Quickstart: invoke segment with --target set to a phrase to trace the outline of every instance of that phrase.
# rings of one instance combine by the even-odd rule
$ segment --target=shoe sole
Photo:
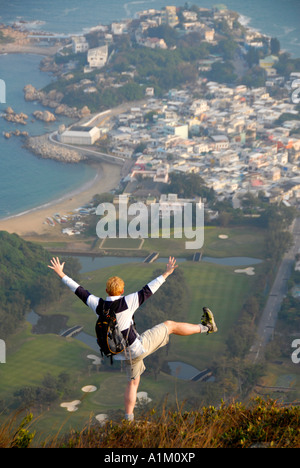
[[[208,322],[211,324],[212,328],[212,330],[210,330],[206,333],[210,334],[209,333],[217,332],[218,330],[218,329],[215,322],[213,314],[208,308],[204,307],[203,310],[204,313],[207,318]]]

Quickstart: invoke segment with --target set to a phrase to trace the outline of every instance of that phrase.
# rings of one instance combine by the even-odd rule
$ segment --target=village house
[[[229,140],[227,136],[225,135],[212,135],[210,137],[213,143],[214,147],[215,150],[217,151],[224,150],[229,148]]]
[[[163,8],[161,12],[161,16],[162,24],[166,24],[171,27],[175,27],[179,22],[177,14],[177,11],[176,6],[167,6]]]
[[[111,25],[111,31],[113,35],[121,35],[127,33],[127,23],[125,22],[113,22]]]
[[[107,61],[108,57],[108,47],[109,46],[105,45],[103,46],[91,49],[88,52],[87,59],[89,66],[90,69],[100,68],[104,67]]]
[[[163,49],[167,49],[168,48],[166,43],[164,39],[160,38],[153,37],[145,37],[147,38],[142,38],[139,40],[139,44],[149,48],[155,49],[156,48]]]
[[[295,106],[285,99],[274,99],[265,87],[249,89],[244,85],[233,87],[200,79],[194,91],[199,92],[199,86],[203,97],[194,99],[192,89],[172,89],[162,98],[149,97],[145,105],[137,112],[129,112],[118,117],[117,124],[110,132],[111,147],[113,152],[132,154],[138,144],[144,141],[147,161],[144,154],[138,158],[138,164],[134,166],[128,180],[143,176],[147,186],[142,185],[137,192],[156,194],[158,189],[148,184],[158,182],[167,183],[170,173],[175,172],[185,174],[196,173],[203,177],[207,185],[215,190],[218,199],[228,198],[238,207],[238,201],[234,194],[244,190],[257,195],[261,189],[270,194],[269,201],[289,199],[289,203],[297,203],[300,192],[296,183],[290,188],[281,185],[285,181],[294,180],[299,171],[300,139],[290,136],[291,129],[299,129],[296,118],[294,125],[291,119],[277,126],[273,124],[282,114],[295,112]],[[144,118],[153,112],[152,120]],[[195,18],[192,14],[189,19]]]
[[[83,36],[76,36],[72,37],[72,49],[73,53],[77,54],[78,53],[83,53],[88,51],[89,47],[89,45],[85,37]]]

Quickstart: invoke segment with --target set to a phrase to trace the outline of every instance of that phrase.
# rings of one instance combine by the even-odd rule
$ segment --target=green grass
[[[54,335],[32,335],[28,326],[14,339],[14,349],[9,350],[7,363],[0,368],[1,387],[0,392],[0,399],[12,394],[17,389],[28,385],[39,385],[44,375],[49,372],[55,376],[64,371],[75,377],[74,399],[83,398],[81,387],[85,385],[95,385],[99,391],[85,396],[76,413],[68,413],[56,403],[50,413],[45,414],[38,423],[42,431],[61,423],[78,427],[87,422],[91,414],[104,413],[109,409],[122,409],[126,378],[124,373],[101,371],[96,373],[87,357],[92,351],[76,339],[67,339]],[[202,306],[209,306],[214,312],[220,331],[214,335],[196,335],[189,337],[180,337],[172,336],[167,358],[169,361],[180,360],[192,365],[200,370],[206,368],[222,354],[226,337],[235,320],[244,301],[254,285],[255,277],[234,274],[234,267],[226,267],[206,263],[182,262],[179,267],[183,271],[188,287],[191,300],[186,310],[182,310],[182,321],[199,323],[202,313]],[[176,392],[180,400],[197,394],[197,382],[194,386],[187,382],[181,381],[162,373],[156,382],[151,374],[144,376],[139,391],[148,391],[154,406],[162,402],[168,393],[174,404]],[[95,316],[73,293],[68,290],[61,301],[51,306],[47,313],[69,315],[68,326],[83,324],[85,333],[94,334]],[[137,264],[118,265],[117,274],[125,279],[126,293],[133,292],[153,278],[155,270],[165,268],[160,264]],[[105,296],[105,284],[108,277],[116,273],[116,267],[110,267],[86,274],[82,282],[85,287],[99,296]],[[172,310],[169,317],[172,319]],[[167,283],[161,287],[167,287]],[[112,394],[111,388],[115,389]]]
[[[31,327],[28,323],[9,342],[7,348],[7,363],[0,366],[0,400],[12,395],[16,390],[25,386],[39,385],[47,372],[57,377],[62,372],[68,372],[74,379],[74,399],[82,399],[82,403],[74,414],[60,407],[60,401],[54,404],[49,411],[45,411],[37,423],[42,433],[52,430],[56,432],[58,427],[81,427],[86,424],[91,416],[100,413],[105,413],[108,409],[123,410],[123,396],[127,377],[115,367],[115,371],[102,369],[97,373],[86,355],[95,353],[75,338],[66,339],[52,334],[38,335],[31,334]],[[172,336],[166,359],[170,361],[183,361],[202,371],[223,354],[228,333],[234,325],[243,304],[255,286],[258,276],[248,276],[234,273],[235,267],[223,266],[202,262],[182,261],[179,267],[184,274],[190,299],[180,318],[175,319],[186,322],[199,323],[202,315],[202,306],[208,306],[213,310],[219,329],[217,334],[206,336],[196,335],[189,337],[180,337]],[[263,232],[238,228],[234,229],[206,228],[204,254],[211,256],[251,256],[263,258]],[[162,263],[144,264],[138,262],[105,268],[82,275],[81,284],[91,292],[101,297],[106,297],[105,286],[107,278],[114,275],[121,276],[125,282],[125,295],[135,291],[152,279],[156,270],[162,271],[166,267]],[[172,402],[182,401],[190,397],[200,397],[199,384],[179,380],[161,372],[156,381],[152,374],[144,374],[139,391],[147,391],[154,407],[163,403],[167,394]],[[94,336],[95,314],[88,308],[70,291],[67,289],[63,297],[41,312],[49,315],[61,314],[69,317],[66,327],[81,325],[86,333]],[[150,250],[160,251],[160,256],[176,255],[181,252],[186,256],[182,240],[145,240]],[[80,389],[85,385],[96,385],[97,392],[85,395]],[[267,266],[263,263],[255,266],[257,275]],[[218,238],[218,234],[227,234],[229,239],[223,240]],[[168,316],[172,320],[172,309]],[[137,314],[143,313],[142,308]]]
[[[61,426],[53,433],[48,430],[54,427],[49,425],[46,431],[33,431],[32,422],[33,415],[29,413],[22,418],[17,414],[0,424],[0,448],[9,448],[13,447],[24,448],[34,447],[39,448],[115,448],[119,449],[142,448],[174,449],[167,454],[166,461],[196,461],[194,451],[179,458],[172,455],[180,455],[177,449],[217,448],[299,448],[299,419],[300,413],[299,406],[281,406],[276,400],[257,398],[246,405],[242,402],[224,403],[215,407],[211,405],[202,407],[199,411],[196,407],[187,412],[184,407],[180,406],[175,410],[166,411],[165,404],[162,405],[163,411],[158,413],[151,411],[140,417],[135,425],[126,421],[110,421],[104,426],[94,425],[91,419],[82,422],[81,426],[77,432],[71,424],[71,418],[67,418]],[[162,461],[163,452],[150,453],[149,461]]]
[[[264,231],[260,229],[240,227],[229,228],[215,227],[205,227],[204,234],[204,246],[196,251],[201,250],[205,256],[220,257],[241,256],[261,258],[265,258],[264,247]],[[170,239],[161,238],[159,239],[145,239],[142,249],[149,251],[158,251],[162,257],[172,255],[191,258],[195,250],[190,249],[186,249],[185,243],[186,239],[173,239],[172,234]],[[219,235],[228,235],[228,239],[220,239]],[[191,240],[187,239],[188,243]]]
[[[18,333],[15,338],[19,345],[13,350],[8,349],[8,354],[6,364],[0,366],[0,379],[1,383],[0,390],[0,399],[13,394],[14,391],[25,386],[39,385],[43,377],[48,373],[57,376],[63,371],[66,371],[76,375],[79,374],[85,370],[85,365],[82,359],[83,354],[87,348],[79,342],[69,339],[65,339],[56,335],[32,335],[30,331],[29,325]]]
[[[261,229],[240,227],[231,228],[211,227],[205,228],[205,237],[203,249],[202,249],[205,256],[219,257],[217,258],[223,257],[240,256],[253,257],[263,259],[265,258],[265,240],[264,233]],[[228,235],[228,239],[221,239],[217,236],[222,235]]]
[[[119,238],[105,238],[101,244],[101,248],[104,249],[139,249],[142,244],[142,239],[126,238],[127,239]]]
[[[179,268],[183,271],[190,296],[190,302],[178,320],[185,322],[199,323],[202,315],[202,306],[208,306],[214,312],[219,330],[218,334],[201,337],[197,336],[187,337],[172,337],[170,348],[170,360],[183,360],[197,367],[201,370],[220,354],[224,346],[224,342],[235,322],[243,304],[254,286],[257,276],[250,276],[234,273],[235,267],[221,266],[203,262],[181,262]],[[132,263],[106,268],[86,274],[82,281],[84,287],[98,296],[105,297],[105,286],[107,278],[116,274],[125,280],[125,295],[133,292],[141,287],[153,278],[154,272],[158,270],[163,271],[165,265],[159,264],[150,264]],[[95,315],[69,291],[64,297],[61,302],[52,307],[47,313],[65,314],[69,315],[68,326],[83,325],[85,333],[94,334]],[[261,264],[255,267],[257,274],[265,266]],[[172,320],[172,310],[168,317]],[[161,287],[168,288],[167,283]],[[142,313],[142,309],[135,314]]]

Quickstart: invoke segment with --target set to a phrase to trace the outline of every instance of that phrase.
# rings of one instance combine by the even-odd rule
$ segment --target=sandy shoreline
[[[0,229],[11,233],[15,233],[23,237],[31,237],[43,235],[51,236],[54,228],[44,223],[46,218],[56,213],[60,213],[62,216],[78,208],[91,200],[95,194],[103,193],[117,187],[121,178],[121,166],[103,163],[100,164],[93,164],[95,171],[95,177],[90,181],[86,183],[81,187],[58,199],[23,213],[7,218],[0,220]]]
[[[16,44],[1,44],[0,49],[0,54],[29,54],[45,56],[51,56],[55,55],[55,54],[61,46],[40,46],[33,44],[24,45]]]
[[[27,211],[0,220],[0,229],[11,233],[15,233],[23,237],[32,237],[44,235],[48,237],[57,237],[57,229],[54,234],[52,227],[44,223],[47,217],[52,216],[56,213],[60,213],[62,216],[91,201],[95,194],[107,192],[118,186],[121,178],[121,166],[104,163],[93,163],[92,166],[95,171],[95,175],[93,179],[85,183],[80,187],[59,198]],[[21,54],[54,55],[61,46],[61,44],[57,44],[53,46],[42,47],[32,43],[28,44],[12,43],[0,45],[0,54]]]
[[[47,237],[57,237],[57,230],[52,227],[45,223],[46,218],[58,212],[62,216],[91,201],[94,195],[110,191],[118,186],[122,175],[122,166],[100,162],[91,164],[95,171],[95,175],[93,179],[85,183],[80,187],[59,198],[27,211],[0,220],[0,231],[4,230],[10,233],[15,233],[23,237],[32,237],[44,235]],[[1,44],[0,49],[0,54],[21,54],[54,55],[61,46],[61,44],[43,47],[33,43],[22,44],[15,42],[16,43]]]

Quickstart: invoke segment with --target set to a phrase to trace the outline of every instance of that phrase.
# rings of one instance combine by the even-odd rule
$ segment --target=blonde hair
[[[122,294],[124,290],[124,281],[120,278],[116,276],[109,278],[106,284],[106,289],[107,293],[111,296],[118,296]]]

